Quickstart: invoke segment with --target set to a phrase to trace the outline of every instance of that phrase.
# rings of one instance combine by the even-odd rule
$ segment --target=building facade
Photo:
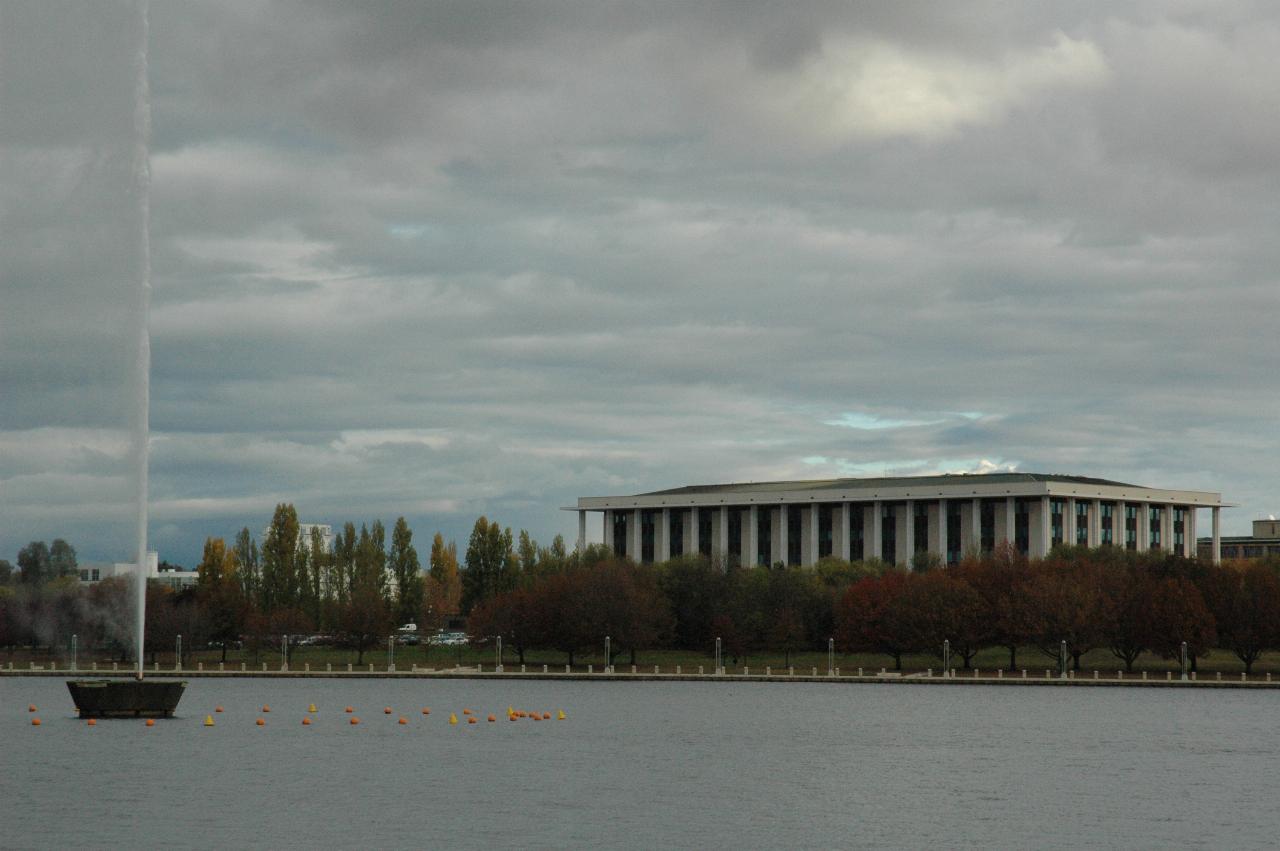
[[[1056,545],[1066,543],[1093,547],[1112,545],[1137,551],[1170,550],[1189,557],[1195,554],[1198,509],[1208,508],[1211,515],[1210,557],[1220,561],[1220,509],[1225,506],[1219,493],[1151,488],[1081,476],[1020,473],[698,485],[630,496],[580,497],[575,508],[579,518],[579,547],[585,547],[588,513],[597,512],[603,517],[603,542],[617,554],[643,563],[699,552],[722,563],[810,565],[828,555],[852,561],[874,558],[906,566],[920,553],[930,553],[946,563],[957,563],[966,552],[989,551],[1005,540],[1030,557],[1043,557]]]
[[[1232,559],[1253,558],[1280,555],[1280,520],[1270,518],[1263,520],[1253,520],[1251,536],[1232,536],[1222,537],[1218,544],[1221,558]],[[1207,557],[1213,552],[1214,542],[1211,538],[1200,538],[1197,542],[1197,549],[1201,557]]]

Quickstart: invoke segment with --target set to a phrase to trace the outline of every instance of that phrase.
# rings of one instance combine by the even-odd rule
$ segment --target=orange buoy
[[[475,716],[468,716],[468,723],[471,724],[476,724],[477,720]]]
[[[221,713],[224,711],[223,707],[219,705],[215,707],[215,713]]]
[[[145,726],[148,727],[153,727],[155,722],[154,723],[154,719],[148,718],[145,722]]]
[[[310,717],[303,716],[305,717],[302,720],[302,725],[307,726],[311,725],[311,721]]]
[[[353,717],[349,720],[351,725],[358,725],[360,722],[359,718],[355,716],[351,716]]]
[[[259,717],[256,721],[256,725],[262,727],[260,726],[265,726],[265,720]]]
[[[427,707],[423,707],[422,712],[423,715],[429,715],[431,710]]]
[[[550,720],[552,715],[548,712],[544,712],[542,715],[543,720]]]
[[[86,723],[87,726],[96,726],[96,719],[92,718],[89,718]]]
[[[541,719],[540,715],[536,713],[531,714],[531,720],[538,721],[542,720]]]
[[[346,706],[345,708],[345,712],[348,713],[353,713],[353,710],[354,711],[352,706]]]
[[[31,722],[32,726],[41,726],[41,720],[37,717],[33,717]]]
[[[492,723],[496,721],[496,717],[492,714],[491,714],[487,716],[487,718],[488,722]]]
[[[398,720],[398,724],[403,725],[407,725],[407,720],[404,716],[400,716]]]
[[[28,708],[28,712],[32,712],[32,713],[37,711],[37,708],[35,704],[29,704]]]
[[[264,713],[268,713],[270,712],[270,708],[269,706],[264,704],[262,708],[262,712]]]
[[[518,716],[514,713],[512,713],[512,714],[507,717],[509,717],[509,721],[513,722],[517,721]]]
[[[384,710],[384,714],[388,715],[392,714],[392,709],[389,707],[385,707]]]
[[[469,715],[473,714],[473,711],[469,708],[464,708],[462,711],[463,715]]]

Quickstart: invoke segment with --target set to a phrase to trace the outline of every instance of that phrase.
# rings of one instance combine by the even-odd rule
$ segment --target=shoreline
[[[398,671],[376,670],[325,671],[181,670],[155,670],[147,672],[147,677],[167,679],[347,679],[421,680],[444,679],[623,682],[704,682],[725,684],[744,683],[822,683],[836,685],[879,685],[1053,687],[1268,689],[1280,689],[1280,681],[1267,680],[1142,678],[1141,674],[1127,675],[1123,678],[1100,677],[987,676],[872,673],[860,675],[731,673],[717,674],[695,673],[631,673],[527,671],[484,671],[473,668]],[[134,671],[70,670],[0,670],[0,678],[120,679],[134,677]]]

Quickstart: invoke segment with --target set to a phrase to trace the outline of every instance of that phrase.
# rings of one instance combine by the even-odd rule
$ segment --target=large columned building
[[[1062,542],[1093,547],[1110,545],[1138,551],[1165,550],[1193,557],[1196,553],[1197,509],[1210,508],[1213,560],[1220,560],[1220,509],[1225,506],[1219,493],[1151,488],[1082,476],[1024,473],[990,473],[888,478],[698,485],[629,496],[580,497],[575,508],[579,517],[579,547],[585,546],[588,513],[603,515],[603,542],[618,554],[643,563],[699,552],[722,563],[810,565],[827,555],[849,560],[877,558],[896,564],[910,564],[917,553],[931,553],[947,563],[958,562],[966,552],[989,551],[1005,540],[1030,557],[1041,557]]]

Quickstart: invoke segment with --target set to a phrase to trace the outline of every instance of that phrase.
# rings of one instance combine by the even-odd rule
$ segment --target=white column
[[[579,552],[585,551],[586,546],[586,519],[587,512],[583,510],[578,510],[578,536],[577,547]]]
[[[1008,543],[1012,545],[1016,543],[1016,497],[1008,496],[1005,501],[1005,507],[1003,537]]]
[[[627,518],[627,557],[638,563],[643,562],[642,541],[642,510],[638,508],[633,510]]]
[[[850,557],[850,505],[845,502],[832,507],[831,513],[832,535],[832,555],[836,558],[848,561]]]
[[[603,529],[602,540],[610,553],[614,551],[614,511],[606,509],[603,513]]]
[[[1185,520],[1183,527],[1183,540],[1187,541],[1187,549],[1184,550],[1183,555],[1188,558],[1199,558],[1199,544],[1196,538],[1196,505],[1188,505],[1187,510],[1187,520]]]
[[[915,501],[907,500],[904,507],[905,519],[904,528],[900,526],[904,534],[898,536],[899,545],[898,550],[901,555],[899,561],[910,565],[915,551],[915,534],[914,509]]]
[[[774,562],[781,561],[784,565],[789,564],[789,513],[788,506],[784,504],[779,506],[777,510],[778,521],[776,541],[776,547],[778,555]]]
[[[1169,553],[1176,553],[1174,541],[1174,504],[1168,504],[1163,507],[1162,515],[1161,534],[1162,541],[1161,544],[1162,549]]]
[[[719,560],[723,569],[727,564],[729,551],[728,542],[728,508],[721,505],[713,516],[713,557]]]
[[[976,550],[980,550],[982,545],[981,530],[981,498],[974,498],[972,502],[970,522],[971,520],[971,541],[970,545]]]
[[[685,518],[685,555],[697,555],[701,550],[701,543],[698,539],[699,531],[702,529],[698,522],[698,507],[691,507]]]
[[[753,505],[740,514],[743,531],[742,555],[741,562],[743,566],[753,566],[757,565],[759,544],[758,535],[758,508]]]
[[[1031,527],[1030,531],[1031,535],[1030,549],[1033,555],[1042,558],[1048,554],[1051,541],[1051,508],[1050,497],[1046,495],[1040,498],[1038,505],[1032,505],[1034,515],[1029,518]]]
[[[1088,546],[1093,549],[1101,545],[1101,499],[1095,499],[1090,502],[1089,513],[1087,518],[1088,538]]]
[[[937,505],[938,531],[937,533],[938,551],[943,563],[947,564],[948,544],[948,522],[947,499],[939,499]]]
[[[1216,506],[1211,508],[1212,514],[1212,549],[1211,551],[1213,564],[1221,564],[1221,546],[1220,523],[1220,507]]]
[[[655,550],[655,561],[668,561],[671,557],[670,545],[671,541],[670,532],[670,508],[661,509],[656,531]]]
[[[882,526],[883,522],[882,513],[882,502],[877,500],[872,503],[870,540],[864,538],[864,542],[869,542],[870,550],[870,556],[879,560],[882,556]]]
[[[1149,503],[1142,502],[1137,505],[1137,524],[1138,528],[1137,537],[1137,550],[1140,552],[1148,552],[1150,543],[1150,524]]]
[[[817,560],[819,523],[819,507],[815,505],[803,506],[801,513],[801,565],[810,566]]]

